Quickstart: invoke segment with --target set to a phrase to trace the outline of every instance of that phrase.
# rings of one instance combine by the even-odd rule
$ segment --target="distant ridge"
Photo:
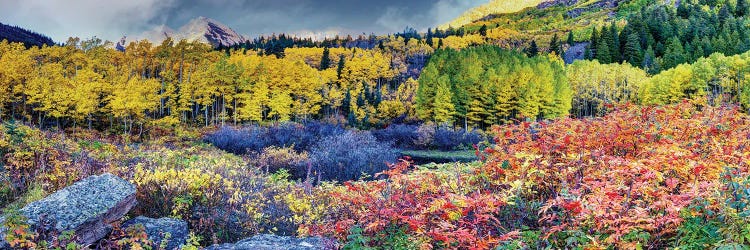
[[[24,43],[27,47],[40,46],[45,45],[51,46],[55,44],[53,40],[46,36],[17,26],[13,26],[1,23],[0,24],[0,40],[7,40],[10,42],[17,42]]]

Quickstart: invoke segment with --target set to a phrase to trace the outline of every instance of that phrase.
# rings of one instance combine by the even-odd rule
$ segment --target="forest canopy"
[[[462,127],[483,128],[522,119],[551,119],[571,115],[578,117],[606,114],[612,105],[625,103],[656,104],[676,103],[685,98],[694,99],[700,104],[737,103],[748,109],[750,102],[749,85],[744,76],[748,69],[748,53],[732,56],[715,53],[692,64],[681,64],[651,76],[644,70],[625,62],[608,64],[585,60],[566,65],[556,53],[540,52],[535,56],[490,45],[476,46],[463,49],[435,49],[416,39],[395,38],[393,42],[383,43],[383,49],[337,48],[286,48],[283,57],[245,50],[216,51],[203,44],[169,40],[156,46],[146,41],[132,43],[122,52],[109,48],[99,40],[73,40],[64,46],[26,48],[23,44],[0,42],[0,117],[17,119],[46,126],[111,128],[131,132],[143,126],[173,127],[177,125],[202,126],[229,124],[322,120],[366,128],[402,121],[421,121],[452,124]],[[427,61],[425,69],[414,68],[414,59]],[[412,78],[412,70],[417,70],[419,79]]]

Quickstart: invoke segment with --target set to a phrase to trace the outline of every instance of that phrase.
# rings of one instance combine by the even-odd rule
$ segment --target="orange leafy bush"
[[[628,247],[621,237],[633,232],[647,232],[656,239],[672,236],[682,222],[680,211],[688,208],[697,199],[706,200],[716,208],[719,201],[715,194],[721,187],[720,175],[726,167],[736,167],[747,173],[750,128],[747,117],[736,109],[704,107],[700,109],[688,103],[662,107],[643,107],[627,106],[602,118],[574,120],[566,119],[553,122],[525,123],[497,128],[497,146],[491,153],[489,162],[479,171],[490,176],[493,186],[501,187],[516,182],[528,183],[529,189],[519,193],[526,198],[545,201],[545,205],[540,209],[542,228],[547,237],[554,238],[557,233],[569,230],[590,230],[599,234],[605,243]],[[664,243],[653,240],[643,244],[658,245]]]
[[[393,225],[402,229],[409,238],[427,248],[487,249],[505,245],[520,238],[528,231],[538,232],[540,237],[531,237],[539,244],[554,248],[572,247],[570,237],[581,236],[575,246],[587,248],[610,246],[621,248],[648,247],[662,248],[674,243],[686,215],[699,216],[700,212],[690,207],[699,201],[706,204],[705,210],[721,213],[726,210],[723,177],[726,169],[735,169],[734,175],[747,177],[747,166],[750,161],[750,123],[747,116],[735,108],[697,107],[687,102],[675,105],[660,107],[622,106],[605,117],[521,123],[494,128],[496,145],[476,149],[484,163],[474,168],[453,171],[414,169],[405,160],[385,172],[389,179],[371,182],[347,182],[344,188],[331,190],[330,194],[340,201],[320,224],[302,225],[310,231],[346,240],[353,228],[361,228],[364,235],[374,236]]]
[[[327,223],[320,225],[303,225],[311,228],[310,232],[337,236],[343,241],[351,228],[359,224],[367,234],[376,234],[392,226],[403,227],[415,242],[420,242],[423,249],[429,246],[442,246],[462,248],[483,249],[488,248],[516,233],[504,229],[501,222],[497,220],[495,214],[501,206],[506,204],[500,193],[488,193],[468,183],[474,182],[466,173],[447,174],[442,172],[421,169],[411,173],[406,172],[412,165],[406,160],[402,160],[384,173],[389,179],[372,182],[347,182],[344,189],[332,189],[330,195],[339,200],[339,205],[330,211]]]

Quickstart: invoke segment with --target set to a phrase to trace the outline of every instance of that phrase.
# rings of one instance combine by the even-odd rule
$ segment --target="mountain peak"
[[[157,26],[152,29],[141,34],[137,39],[146,39],[156,43],[160,42],[169,37],[175,40],[180,40],[184,39],[190,41],[198,41],[210,44],[214,47],[230,46],[245,42],[247,39],[226,25],[214,19],[203,16],[199,16],[189,21],[188,23],[176,30],[164,25]]]
[[[210,18],[204,16],[200,16],[190,20],[187,25],[194,24],[201,24],[216,23],[220,23],[220,22]]]
[[[226,46],[230,46],[245,42],[246,38],[235,31],[226,25],[216,20],[203,16],[199,16],[191,21],[187,24],[179,29],[179,33],[183,39],[203,41],[211,44],[215,47]]]

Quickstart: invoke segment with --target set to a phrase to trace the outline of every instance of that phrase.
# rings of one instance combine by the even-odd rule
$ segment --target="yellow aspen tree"
[[[451,99],[450,86],[450,80],[448,76],[441,76],[437,82],[437,87],[434,102],[434,121],[438,123],[444,123],[451,122],[454,114],[455,114],[455,108],[453,103]]]
[[[283,122],[285,121],[289,121],[292,113],[292,105],[293,101],[290,92],[287,90],[284,90],[271,93],[271,97],[269,103],[270,112],[269,113],[269,117],[273,118],[277,121]]]

